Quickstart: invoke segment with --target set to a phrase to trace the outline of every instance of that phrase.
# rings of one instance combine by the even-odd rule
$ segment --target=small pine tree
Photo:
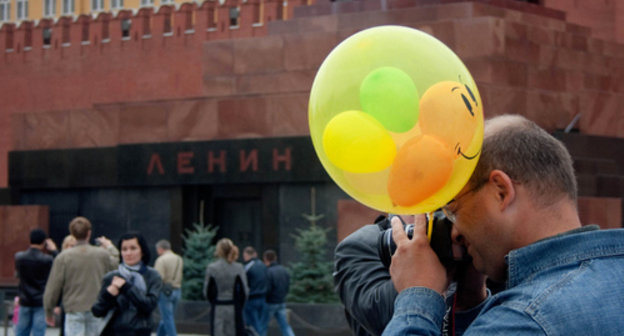
[[[187,300],[203,300],[203,284],[207,265],[212,261],[214,257],[215,248],[213,241],[217,231],[215,227],[195,223],[192,230],[186,229],[184,235],[182,236],[185,243],[185,247],[183,253],[183,259],[184,263],[182,288],[183,298]]]
[[[330,229],[324,229],[319,227],[312,223],[308,229],[298,229],[297,234],[292,236],[295,240],[295,248],[299,253],[301,257],[300,261],[291,264],[289,268],[291,276],[291,284],[287,300],[290,302],[313,303],[330,303],[337,302],[338,298],[333,289],[333,280],[332,276],[333,266],[332,262],[327,260],[326,256],[327,242],[327,233]]]

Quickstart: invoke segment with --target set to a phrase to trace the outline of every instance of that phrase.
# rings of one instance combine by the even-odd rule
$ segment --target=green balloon
[[[419,110],[419,96],[416,86],[410,76],[398,68],[389,66],[380,67],[370,72],[361,83],[359,93],[362,110],[377,119],[387,130],[397,133],[405,132],[413,128],[418,120]]]

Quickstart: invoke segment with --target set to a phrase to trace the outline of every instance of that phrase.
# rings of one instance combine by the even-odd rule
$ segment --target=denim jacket
[[[482,310],[463,335],[621,335],[624,330],[624,284],[624,229],[600,230],[592,226],[549,238],[510,252],[506,257],[508,268],[507,289],[489,298],[484,304]],[[431,289],[414,286],[401,292],[395,302],[395,312],[393,318],[384,331],[383,335],[439,335],[445,309],[443,297]]]

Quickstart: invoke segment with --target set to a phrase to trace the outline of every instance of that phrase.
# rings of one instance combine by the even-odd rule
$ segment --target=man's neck
[[[521,242],[522,247],[528,245],[540,240],[547,238],[572,230],[580,228],[581,224],[576,207],[572,202],[567,200],[561,200],[550,206],[532,211],[528,211],[525,217],[524,223],[525,228],[519,237],[524,237]]]

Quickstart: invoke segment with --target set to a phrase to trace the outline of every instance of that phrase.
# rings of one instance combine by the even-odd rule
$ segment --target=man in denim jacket
[[[472,257],[475,268],[496,281],[506,281],[506,289],[487,299],[480,313],[466,331],[464,335],[620,335],[624,329],[624,321],[621,317],[624,307],[624,230],[600,230],[595,226],[582,227],[577,212],[577,188],[570,155],[562,144],[532,122],[520,116],[500,116],[486,122],[481,158],[469,182],[445,208],[447,214],[454,222],[453,239],[464,244]],[[393,237],[398,247],[391,264],[391,277],[399,294],[396,300],[393,318],[384,331],[384,335],[438,335],[445,311],[444,295],[448,281],[445,271],[427,242],[424,219],[418,217],[412,240],[408,239],[399,221],[393,222]]]

